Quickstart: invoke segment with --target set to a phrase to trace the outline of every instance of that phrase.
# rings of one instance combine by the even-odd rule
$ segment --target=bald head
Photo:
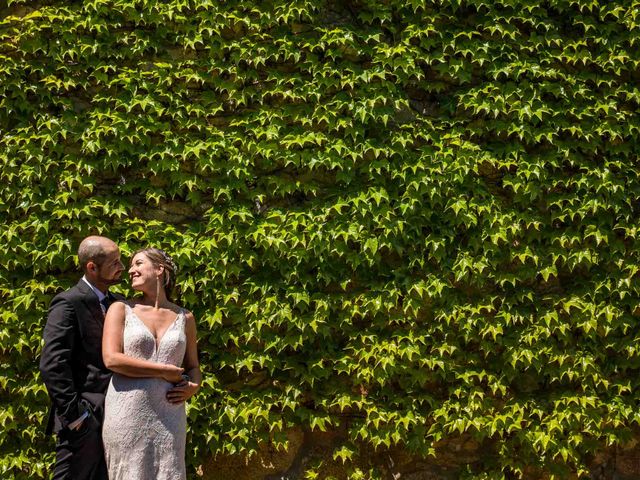
[[[117,244],[108,238],[100,236],[89,236],[80,243],[78,250],[78,257],[81,268],[86,274],[87,270],[87,263],[92,262],[99,266],[103,264],[106,258],[113,252],[118,250]]]

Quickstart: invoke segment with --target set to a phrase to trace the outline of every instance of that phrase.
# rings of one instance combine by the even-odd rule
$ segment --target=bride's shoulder
[[[138,302],[134,300],[130,299],[123,299],[115,302],[111,305],[113,306],[117,305],[118,310],[127,315],[130,313],[128,312],[133,312]]]
[[[122,299],[112,302],[105,314],[105,318],[108,317],[113,317],[113,316],[117,317],[124,316],[125,310],[125,303]]]
[[[177,313],[181,313],[184,315],[187,320],[192,321],[194,320],[194,317],[191,311],[181,306],[176,304],[171,304],[173,305],[172,309],[173,307]]]

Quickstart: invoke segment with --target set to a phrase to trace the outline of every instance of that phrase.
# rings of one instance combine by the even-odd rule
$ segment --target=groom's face
[[[124,270],[124,266],[121,261],[119,248],[109,250],[103,262],[97,268],[98,280],[107,285],[113,285],[120,282]]]

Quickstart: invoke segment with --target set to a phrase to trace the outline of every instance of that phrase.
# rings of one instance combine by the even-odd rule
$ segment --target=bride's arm
[[[162,364],[132,357],[123,353],[123,338],[125,318],[125,305],[121,302],[115,302],[109,309],[105,317],[102,344],[102,354],[104,363],[107,368],[117,373],[131,377],[149,377],[162,378],[171,383],[180,382],[183,369],[170,364]]]
[[[167,393],[167,398],[170,403],[181,403],[185,401],[196,393],[200,387],[202,378],[199,365],[197,347],[196,324],[194,316],[191,312],[187,312],[186,317],[185,333],[187,338],[187,344],[183,364],[185,372],[189,379],[178,384]]]

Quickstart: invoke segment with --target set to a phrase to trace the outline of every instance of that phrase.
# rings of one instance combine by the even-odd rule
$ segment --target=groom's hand
[[[188,399],[195,394],[199,387],[197,384],[186,380],[183,380],[168,391],[166,397],[169,403],[175,404],[179,404],[184,402]]]

